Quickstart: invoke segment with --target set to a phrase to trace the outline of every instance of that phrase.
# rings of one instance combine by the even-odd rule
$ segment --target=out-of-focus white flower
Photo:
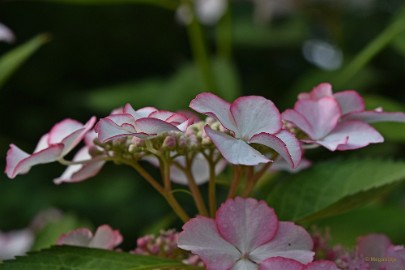
[[[195,13],[198,19],[202,24],[209,25],[214,25],[218,22],[225,12],[227,7],[227,0],[193,0],[194,9]],[[193,17],[193,13],[188,5],[182,5],[177,9],[176,15],[179,21],[184,24],[188,24],[192,21]]]
[[[6,260],[14,258],[16,256],[24,255],[30,249],[32,245],[34,240],[34,236],[33,232],[29,229],[22,229],[8,232],[4,232],[4,233],[0,231],[0,260]]]
[[[4,24],[0,23],[0,42],[3,41],[9,43],[10,43],[14,42],[15,38],[15,37],[12,31],[7,27]]]
[[[304,56],[306,60],[313,64],[322,69],[329,70],[335,70],[341,67],[343,60],[343,54],[341,50],[335,46],[327,42],[320,40],[312,39],[314,40],[309,40],[305,42],[302,49]]]

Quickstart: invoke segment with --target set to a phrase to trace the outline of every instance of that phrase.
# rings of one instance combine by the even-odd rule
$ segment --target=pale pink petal
[[[269,242],[261,246],[254,250],[250,254],[250,258],[254,261],[258,263],[269,258],[274,257],[281,257],[293,259],[305,264],[310,262],[313,260],[314,252],[311,251],[313,247],[313,242],[311,237],[305,229],[291,222],[280,222],[278,230],[274,238]]]
[[[30,250],[34,242],[35,237],[33,232],[29,229],[21,229],[23,230],[10,231],[4,233],[0,231],[0,260],[7,260],[12,259],[16,256],[21,256]]]
[[[204,184],[208,181],[210,176],[209,173],[209,166],[208,162],[204,156],[199,152],[194,158],[191,166],[191,170],[197,184],[198,185]],[[187,185],[188,183],[187,179],[183,171],[172,164],[170,172],[170,177],[173,182],[180,184]],[[216,165],[215,170],[216,175],[222,172],[225,168],[227,164],[226,160],[221,159]],[[185,160],[184,156],[180,156],[173,160],[183,166],[185,165]]]
[[[33,154],[29,155],[20,149],[16,146],[12,144],[7,154],[7,163],[5,171],[9,178],[13,178],[19,174],[24,174],[28,172],[33,165],[43,164],[53,162],[59,159],[63,150],[63,144],[56,144],[46,149]]]
[[[63,151],[61,155],[64,156],[69,153],[72,149],[78,145],[85,136],[93,127],[97,119],[93,116],[87,123],[77,130],[72,132],[62,139],[60,142],[63,143],[64,147]],[[52,138],[54,130],[50,132],[50,140],[51,142]],[[59,135],[64,132],[59,132],[58,131]]]
[[[295,105],[295,110],[303,116],[305,117],[313,131],[313,133],[307,135],[310,135],[312,139],[316,140],[322,138],[335,128],[341,116],[341,111],[339,105],[335,99],[331,97],[325,97],[318,100],[299,100]]]
[[[305,266],[304,270],[339,270],[339,269],[334,262],[330,261],[322,260],[318,261],[316,261],[309,264]]]
[[[14,42],[15,38],[15,37],[12,31],[7,27],[4,24],[0,23],[0,41],[4,41],[5,42],[10,43]]]
[[[310,137],[312,138],[316,136],[315,131],[311,124],[309,122],[303,115],[296,111],[291,109],[288,109],[282,113],[282,119],[284,120],[292,123],[304,132]]]
[[[305,169],[310,167],[312,163],[311,161],[304,158],[301,161],[298,165],[297,167],[292,169],[290,164],[284,159],[280,158],[279,158],[275,160],[270,169],[270,171],[274,172],[275,171],[286,171],[292,173],[300,172],[301,171]]]
[[[304,270],[304,265],[297,261],[292,259],[289,259],[281,257],[273,257],[275,258],[270,258],[261,262],[259,266],[259,270]]]
[[[386,253],[386,257],[391,258],[395,258],[395,261],[393,260],[390,261],[385,263],[386,266],[388,270],[401,270],[405,269],[405,250],[404,246],[396,246],[392,245],[387,249]]]
[[[85,228],[80,228],[65,234],[61,235],[57,241],[56,245],[70,245],[77,246],[88,247],[91,240],[93,236],[92,232],[89,229]]]
[[[207,125],[204,129],[206,133],[211,139],[217,148],[228,162],[232,164],[250,165],[257,165],[261,163],[267,163],[271,161],[259,152],[250,146],[244,141],[230,136],[224,133],[217,131],[213,130]]]
[[[358,120],[363,121],[368,123],[383,122],[396,122],[405,123],[405,113],[399,112],[394,112],[372,111],[364,111],[362,112],[357,112],[348,114],[343,117],[344,120]]]
[[[195,98],[190,102],[190,108],[200,113],[205,114],[212,117],[216,119],[226,128],[232,131],[236,131],[237,129],[235,121],[232,116],[230,110],[231,104],[211,93],[201,93]]]
[[[175,126],[182,132],[186,132],[187,128],[194,123],[194,119],[190,118],[191,119],[188,119],[185,121]]]
[[[165,132],[174,131],[180,131],[177,127],[162,120],[153,118],[140,118],[142,119],[138,119],[135,123],[135,127],[138,133],[142,133],[148,135],[155,136],[153,135],[158,135]]]
[[[92,177],[98,173],[106,162],[102,160],[92,160],[91,161],[92,157],[89,152],[89,146],[85,146],[79,150],[73,159],[74,162],[81,161],[89,161],[83,164],[77,164],[68,166],[61,176],[53,180],[55,184],[60,184],[64,182],[70,182],[70,183],[82,181]]]
[[[123,238],[119,231],[117,230],[113,230],[110,226],[106,225],[99,226],[95,233],[89,244],[89,247],[95,248],[99,248],[112,250],[113,249],[117,246],[122,243],[123,239]]]
[[[183,230],[180,234],[178,240],[178,247],[182,249],[190,251],[194,254],[198,255],[203,261],[207,270],[230,269],[234,263],[238,260],[241,254],[234,246],[222,238],[217,229],[215,222],[211,219],[199,216],[190,220],[183,226]]]
[[[258,265],[255,263],[254,263],[248,259],[241,259],[237,261],[235,265],[233,265],[232,270],[256,270],[258,269]]]
[[[331,84],[327,83],[321,83],[312,89],[310,93],[303,93],[299,94],[298,99],[309,99],[316,100],[320,99],[324,97],[328,97],[332,96],[332,88]]]
[[[237,129],[235,132],[235,137],[248,140],[256,134],[263,132],[271,134],[278,132],[282,126],[281,117],[279,111],[272,101],[259,96],[245,96],[237,99],[233,102],[230,108],[232,116],[236,123]]]
[[[130,104],[126,104],[123,109],[123,113],[130,114],[135,119],[133,120],[137,120],[141,118],[147,117],[152,113],[156,111],[157,111],[157,109],[153,107],[145,107],[138,110],[134,110],[132,106]]]
[[[48,133],[44,135],[40,138],[40,139],[33,153],[35,153],[45,149],[49,147],[48,140],[49,142],[49,133]]]
[[[265,133],[261,133],[253,136],[249,143],[256,143],[264,145],[271,148],[277,152],[284,159],[290,164],[291,168],[295,168],[300,163],[302,155],[302,151],[301,146],[299,142],[294,135],[287,131],[283,130],[275,135]]]
[[[365,236],[357,238],[356,252],[358,256],[363,257],[384,257],[386,252],[388,249],[392,244],[389,238],[386,236],[382,234],[370,234]]]
[[[372,127],[366,123],[359,121],[345,121],[339,123],[333,131],[327,136],[321,140],[316,142],[320,144],[333,151],[336,149],[339,150],[349,150],[361,148],[366,146],[372,143],[380,143],[384,141],[384,138]],[[339,141],[345,140],[343,139],[347,137],[347,141],[339,143]]]
[[[66,119],[54,125],[49,134],[48,144],[53,144],[62,142],[66,137],[79,130],[83,130],[83,133],[85,133],[92,128],[97,118],[93,117],[84,125],[76,120],[70,119]]]
[[[114,116],[115,115],[112,115],[106,118],[100,119],[95,128],[95,130],[98,134],[98,138],[101,143],[104,143],[110,140],[132,135],[132,134],[136,133],[136,128],[135,130],[134,123],[132,117],[128,116],[128,124],[123,123],[119,123],[122,125],[119,125],[112,120],[110,118]],[[117,119],[112,118],[115,120]]]
[[[339,92],[333,95],[333,96],[338,102],[341,108],[343,116],[344,115],[353,112],[359,112],[364,111],[365,107],[365,103],[363,99],[358,93],[358,92],[351,90],[347,90],[345,91]]]
[[[175,113],[168,111],[163,110],[159,110],[159,111],[152,112],[149,116],[149,117],[159,119],[165,121],[169,118],[173,116],[174,114],[175,116]]]
[[[278,227],[278,220],[274,210],[267,205],[264,201],[260,201],[250,198],[245,199],[243,198],[237,197],[234,199],[229,199],[221,205],[217,212],[215,220],[219,231],[223,238],[237,247],[241,253],[248,253],[252,250],[264,244],[272,239],[277,231]]]

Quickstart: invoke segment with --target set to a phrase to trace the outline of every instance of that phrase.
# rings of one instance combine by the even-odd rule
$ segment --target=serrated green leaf
[[[368,201],[381,191],[377,189],[385,188],[398,182],[405,179],[405,161],[370,160],[351,159],[349,160],[337,160],[322,162],[313,166],[308,170],[289,176],[273,188],[268,197],[268,201],[270,206],[274,207],[281,220],[301,220],[328,215],[335,215],[343,211],[347,211],[352,208]],[[373,196],[369,196],[372,192],[376,192]],[[323,211],[329,207],[328,211]],[[324,215],[315,215],[321,213]]]
[[[6,81],[18,68],[22,64],[36,51],[45,43],[49,40],[49,36],[45,34],[41,34],[32,39],[9,52],[4,55],[0,57],[0,87],[2,87]]]
[[[198,269],[186,266],[180,262],[173,260],[150,256],[136,255],[123,252],[119,252],[97,249],[93,249],[80,247],[66,246],[55,246],[51,248],[37,252],[28,253],[28,256],[19,257],[14,260],[4,261],[0,266],[1,270],[77,270],[99,270],[103,269],[110,270],[129,270],[175,269]]]

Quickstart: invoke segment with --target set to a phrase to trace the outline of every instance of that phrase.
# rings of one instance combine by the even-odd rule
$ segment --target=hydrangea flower
[[[320,84],[309,93],[300,94],[298,100],[295,104],[293,109],[287,109],[282,115],[284,120],[292,123],[308,135],[308,139],[302,140],[305,142],[319,144],[332,151],[339,150],[350,150],[360,148],[370,144],[383,142],[383,137],[372,127],[363,121],[346,118],[344,116],[356,112],[360,112],[363,107],[360,104],[360,96],[350,92],[346,92],[338,93],[334,95],[330,94],[331,89],[329,84]]]
[[[400,270],[405,269],[405,250],[404,246],[397,246],[393,245],[389,238],[382,234],[369,234],[358,239],[356,249],[356,255],[364,260],[368,259],[367,260],[371,270],[378,270],[382,269],[387,270]]]
[[[64,182],[74,183],[82,181],[87,179],[95,175],[99,172],[106,162],[103,158],[103,156],[97,156],[95,159],[91,154],[91,152],[99,147],[94,145],[94,140],[98,137],[94,130],[87,133],[84,139],[85,145],[77,152],[72,161],[80,163],[78,164],[69,165],[60,177],[54,179],[54,184],[60,184]]]
[[[15,38],[15,37],[12,31],[7,27],[4,24],[0,23],[0,42],[3,41],[9,43],[10,43],[14,42]]]
[[[259,270],[339,270],[336,265],[336,264],[330,261],[317,261],[307,264],[303,264],[297,261],[292,259],[288,259],[280,257],[274,257],[276,258],[271,258],[264,261],[260,264]]]
[[[195,99],[191,101],[190,107],[196,111],[207,115],[216,119],[231,133],[229,134],[214,130],[207,125],[204,130],[227,161],[233,164],[252,165],[257,165],[261,163],[267,163],[273,161],[252,147],[251,144],[255,144],[264,145],[273,149],[281,155],[292,167],[296,167],[301,160],[302,152],[300,144],[293,134],[282,129],[281,115],[273,102],[262,97],[256,96],[247,96],[238,98],[231,104],[211,93],[203,93],[198,95]]]
[[[95,128],[95,130],[98,134],[98,138],[102,144],[110,140],[116,139],[128,136],[135,136],[141,138],[146,138],[158,135],[165,132],[174,131],[184,132],[188,126],[192,123],[193,120],[179,113],[175,113],[167,111],[160,111],[152,107],[145,107],[135,111],[130,104],[126,104],[122,111],[118,110],[107,117],[100,119]]]
[[[120,244],[123,240],[122,236],[118,230],[113,230],[109,225],[103,225],[98,227],[94,235],[89,229],[85,228],[80,228],[65,234],[61,235],[57,241],[57,245],[70,245],[87,247],[96,248],[107,249],[111,250]]]
[[[254,199],[238,197],[234,199],[229,199],[221,205],[216,214],[215,219],[199,216],[190,220],[183,227],[183,231],[179,234],[178,246],[183,249],[188,250],[200,257],[208,270],[229,269],[235,269],[256,270],[261,262],[269,258],[277,257],[290,258],[305,264],[313,260],[314,252],[312,252],[313,243],[309,234],[301,227],[289,222],[279,222],[275,213],[264,201],[258,201]]]
[[[13,178],[17,175],[27,173],[33,165],[43,164],[53,162],[61,159],[70,152],[73,148],[79,144],[86,134],[93,126],[97,118],[93,117],[85,124],[83,124],[75,120],[70,119],[66,119],[54,125],[50,132],[42,136],[32,155],[23,151],[12,143],[7,154],[6,163],[7,161],[5,172],[9,178]]]
[[[23,229],[7,232],[0,232],[0,261],[14,258],[16,256],[20,256],[24,254],[29,251],[34,241],[34,233],[29,229]]]

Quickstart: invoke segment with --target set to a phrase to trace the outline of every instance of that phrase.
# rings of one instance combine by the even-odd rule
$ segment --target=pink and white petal
[[[74,132],[83,128],[84,126],[83,124],[75,120],[71,119],[66,119],[58,123],[53,126],[49,133],[48,142],[49,146],[51,144],[59,143],[66,137]]]
[[[179,248],[190,251],[194,254],[198,255],[204,262],[206,269],[211,270],[226,269],[230,269],[240,257],[240,252],[231,244],[222,238],[217,229],[215,222],[209,218],[200,216],[189,220],[183,227],[183,231],[179,235],[177,243]]]
[[[40,164],[44,164],[48,163],[53,162],[59,159],[64,147],[63,144],[55,144],[46,149],[40,151],[31,155],[29,155],[14,145],[11,145],[7,155],[7,159],[6,172],[9,178],[13,178],[19,174],[24,174],[28,172],[32,166]]]
[[[188,120],[186,116],[180,113],[172,113],[174,114],[165,120],[165,121],[174,125],[178,125],[182,123],[187,121]]]
[[[159,119],[165,121],[176,113],[168,111],[163,110],[159,110],[154,112],[153,112],[147,117]]]
[[[268,206],[266,202],[257,200],[250,198],[245,198],[237,197],[234,199],[229,199],[221,205],[217,212],[215,220],[219,231],[223,238],[238,248],[239,251],[243,254],[249,252],[271,240],[276,234],[278,227],[278,219],[273,209]],[[266,228],[265,230],[259,228]]]
[[[135,127],[138,133],[141,133],[154,136],[154,135],[158,135],[165,132],[174,131],[180,131],[177,127],[162,120],[153,118],[140,118],[142,119],[138,119],[135,123]]]
[[[280,222],[278,230],[274,238],[270,241],[254,250],[250,254],[250,258],[254,261],[258,263],[269,258],[276,257],[280,257],[293,259],[300,262],[304,264],[312,262],[314,254],[312,251],[313,246],[313,242],[311,237],[305,229],[291,222]]]
[[[68,166],[61,176],[53,180],[55,184],[60,184],[64,182],[73,183],[82,181],[92,177],[98,173],[106,162],[102,160],[92,160],[91,161],[92,157],[89,153],[89,147],[85,146],[79,150],[73,159],[74,162],[81,161],[89,161],[83,164],[77,164]]]
[[[286,171],[292,173],[300,172],[301,171],[311,166],[312,162],[304,158],[301,161],[298,165],[298,166],[292,169],[291,166],[285,159],[281,158],[277,158],[270,168],[270,171],[274,172],[275,171]]]
[[[359,112],[364,111],[365,107],[365,103],[363,99],[359,94],[359,93],[353,90],[347,90],[345,91],[339,92],[334,94],[333,96],[338,102],[342,111],[342,115],[343,115],[354,112]]]
[[[157,109],[153,107],[145,107],[138,110],[134,110],[132,106],[128,103],[124,106],[123,111],[123,113],[129,114],[135,119],[133,120],[137,120],[141,118],[147,117],[152,113],[156,111],[157,111]]]
[[[305,270],[339,270],[339,269],[334,262],[330,261],[322,260],[318,261],[317,261],[307,264],[304,269]]]
[[[0,42],[4,41],[5,42],[10,43],[14,42],[15,38],[15,36],[11,30],[7,27],[4,24],[0,23]]]
[[[358,120],[363,121],[368,123],[383,122],[396,122],[405,123],[405,113],[399,112],[394,112],[372,111],[364,111],[362,112],[357,112],[348,114],[343,117],[343,120]]]
[[[64,144],[64,148],[62,153],[61,156],[65,156],[68,153],[81,142],[81,141],[90,130],[91,130],[95,123],[96,119],[95,117],[92,117],[83,127],[75,131],[68,135],[60,141]]]
[[[232,270],[256,270],[258,269],[258,265],[255,263],[254,263],[247,259],[243,259],[239,260],[233,265]]]
[[[311,128],[312,133],[310,134],[311,138],[316,140],[322,138],[335,128],[341,116],[341,110],[339,105],[336,100],[332,97],[324,97],[318,100],[301,100],[297,101],[294,108],[299,113],[304,116]]]
[[[49,142],[49,133],[48,133],[44,135],[40,138],[40,139],[33,153],[35,153],[45,149],[49,147],[48,140]]]
[[[249,166],[253,165],[257,165],[261,163],[267,163],[271,161],[266,157],[256,150],[247,144],[245,141],[237,139],[226,134],[218,131],[212,130],[209,126],[205,126],[204,129],[206,133],[211,139],[219,151],[222,155],[229,163],[234,164],[248,165]]]
[[[5,232],[0,232],[0,260],[7,260],[12,259],[17,256],[21,256],[30,250],[34,242],[35,238],[34,232],[29,229],[23,229],[19,230]]]
[[[348,137],[348,139],[346,143],[337,146],[337,150],[349,150],[361,148],[366,146],[372,143],[380,143],[384,141],[384,139],[379,132],[372,127],[366,123],[360,121],[356,121],[348,121],[340,122],[337,126],[327,138],[336,134],[340,136],[344,135]]]
[[[230,108],[232,116],[236,123],[237,129],[235,132],[235,137],[248,140],[256,134],[263,132],[271,134],[277,133],[282,128],[281,116],[279,111],[272,101],[259,96],[245,96],[237,99],[233,102]]]
[[[56,245],[70,245],[77,246],[88,247],[91,240],[93,236],[92,232],[89,229],[85,228],[81,228],[74,230],[65,234],[61,235],[57,241]]]
[[[201,93],[194,98],[190,103],[189,107],[198,112],[212,117],[218,120],[225,128],[235,132],[237,128],[235,121],[232,116],[230,110],[231,104],[215,95],[211,93]]]
[[[382,234],[371,234],[364,236],[360,237],[357,239],[356,250],[356,255],[360,257],[377,257],[381,258],[386,256],[386,252],[388,249],[392,244],[390,240],[386,235]]]
[[[267,259],[260,263],[259,268],[259,270],[304,270],[304,265],[297,261],[292,259],[289,259],[281,257],[273,257],[268,259]]]
[[[274,135],[263,133],[254,136],[248,143],[256,143],[264,145],[271,148],[277,152],[284,159],[290,164],[291,168],[297,167],[301,160],[302,156],[302,151],[300,143],[293,134],[285,130],[283,130],[278,133]]]
[[[201,185],[205,183],[209,180],[210,175],[209,174],[209,165],[207,161],[204,156],[199,152],[194,158],[191,166],[191,170],[194,177],[197,185]],[[170,171],[170,177],[173,182],[180,184],[187,185],[188,183],[187,179],[183,171],[176,166],[172,165]],[[221,159],[216,165],[215,170],[216,175],[222,172],[225,168],[227,164],[226,160]],[[181,166],[185,166],[185,160],[184,156],[178,156],[174,161],[179,163]]]
[[[115,248],[117,246],[122,243],[123,239],[123,238],[119,231],[117,230],[113,230],[110,226],[106,225],[99,226],[95,233],[89,244],[89,247],[107,249],[111,250]]]
[[[313,138],[316,136],[315,131],[309,122],[303,115],[296,111],[291,109],[288,109],[281,114],[283,120],[284,120],[292,123],[304,132],[311,138]]]
[[[327,83],[320,83],[320,84],[316,86],[312,89],[310,93],[301,93],[298,95],[298,99],[300,100],[309,99],[316,100],[320,99],[324,97],[332,96],[333,95],[332,88],[331,84]]]
[[[192,118],[188,119],[185,121],[175,126],[182,132],[186,132],[187,128],[194,123],[194,119],[190,119]]]
[[[114,121],[108,118],[113,116],[110,116],[107,118],[100,119],[95,128],[95,130],[98,134],[98,140],[102,143],[104,143],[110,140],[115,139],[121,138],[127,136],[129,136],[136,132],[136,130],[134,126],[121,124],[121,126],[117,125]]]

